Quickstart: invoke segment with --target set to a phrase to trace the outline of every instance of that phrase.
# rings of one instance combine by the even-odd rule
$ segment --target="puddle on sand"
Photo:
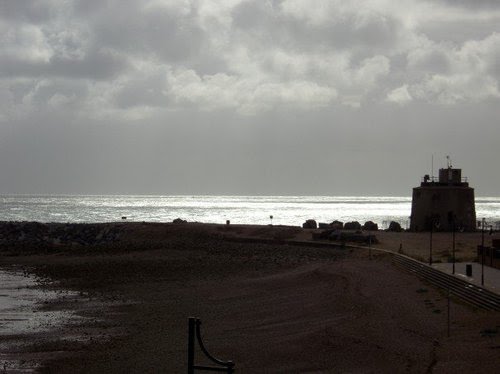
[[[6,271],[0,271],[0,336],[47,331],[55,326],[68,320],[72,317],[72,313],[65,311],[44,311],[39,309],[43,304],[63,297],[76,296],[76,293],[47,290],[40,288],[38,283],[34,277],[27,276],[22,273]]]
[[[52,301],[56,301],[65,298],[78,296],[73,292],[48,290],[41,288],[35,277],[27,275],[21,272],[0,270],[0,373],[26,373],[34,371],[39,365],[41,358],[23,354],[22,347],[27,343],[32,343],[31,337],[36,337],[39,342],[39,337],[72,323],[76,323],[84,319],[69,310],[44,310],[42,307]]]

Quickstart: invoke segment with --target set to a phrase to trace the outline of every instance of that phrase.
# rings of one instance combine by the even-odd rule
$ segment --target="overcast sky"
[[[494,0],[349,0],[0,0],[0,193],[147,194],[251,194],[396,195],[409,196],[424,174],[431,173],[431,159],[434,154],[435,176],[449,154],[455,167],[461,167],[479,196],[500,196],[500,1]]]

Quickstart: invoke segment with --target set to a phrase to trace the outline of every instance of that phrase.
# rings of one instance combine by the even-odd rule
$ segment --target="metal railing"
[[[194,374],[196,370],[206,371],[223,372],[229,374],[233,374],[235,371],[234,366],[236,365],[231,361],[224,361],[214,357],[208,351],[204,345],[200,331],[201,321],[197,318],[189,317],[188,322],[189,327],[188,336],[188,374]],[[221,366],[219,367],[198,365],[195,364],[195,340],[197,340],[201,350],[206,357],[215,364]]]
[[[413,273],[438,287],[449,292],[459,298],[463,301],[478,308],[486,310],[500,311],[500,295],[499,295],[484,288],[473,284],[467,281],[443,272],[409,257],[392,252],[393,257],[393,261],[396,265],[405,269]]]
[[[436,184],[440,183],[439,177],[437,176],[429,176],[428,178],[424,177],[421,177],[421,182],[426,183],[432,184]],[[459,183],[467,183],[468,181],[468,177],[461,177]],[[446,183],[444,184],[450,183],[450,181],[446,180],[446,181],[442,183]]]

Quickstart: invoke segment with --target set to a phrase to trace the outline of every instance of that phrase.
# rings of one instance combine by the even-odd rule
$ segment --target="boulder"
[[[330,223],[331,228],[337,229],[338,230],[343,229],[344,225],[344,223],[340,221],[336,220],[334,220],[334,221]]]
[[[378,229],[378,224],[377,224],[372,221],[366,221],[363,226],[362,229],[368,231],[377,231]]]
[[[402,230],[401,226],[398,222],[392,221],[391,221],[387,230],[387,231],[396,232],[401,232]]]
[[[361,230],[361,224],[359,222],[355,221],[351,222],[349,222],[345,223],[344,228],[344,229],[349,230]]]
[[[95,245],[115,241],[118,236],[116,229],[98,224],[66,224],[58,223],[42,224],[34,222],[27,222],[11,223],[0,222],[0,251],[14,247],[23,250],[28,250],[32,248],[43,249],[47,250],[51,248],[79,245]]]
[[[187,223],[187,221],[179,218],[175,219],[173,221],[174,224],[182,224]]]
[[[305,229],[315,229],[317,228],[317,224],[315,220],[311,219],[309,219],[305,221],[302,226]]]

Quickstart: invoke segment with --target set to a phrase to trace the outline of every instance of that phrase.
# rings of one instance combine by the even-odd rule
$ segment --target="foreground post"
[[[452,270],[452,274],[455,274],[455,261],[456,263],[455,256],[455,222],[453,222],[453,238],[452,251],[453,261]]]
[[[447,302],[447,336],[450,337],[450,290],[448,287]]]
[[[484,286],[484,232],[485,218],[482,218],[481,225],[481,269],[481,285]]]
[[[429,265],[432,265],[432,243],[433,227],[434,226],[433,222],[431,222],[430,235],[430,250],[429,261]]]

